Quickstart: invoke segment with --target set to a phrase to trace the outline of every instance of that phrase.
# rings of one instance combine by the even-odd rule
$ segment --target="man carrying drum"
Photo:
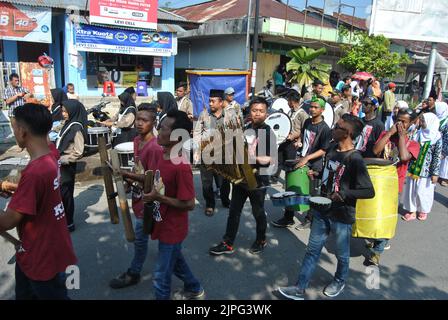
[[[352,225],[355,221],[355,208],[357,199],[366,199],[374,197],[375,192],[366,167],[360,153],[355,150],[354,141],[362,131],[363,125],[359,118],[345,113],[333,129],[333,140],[338,143],[329,147],[324,168],[324,176],[333,177],[328,179],[322,188],[329,204],[325,209],[316,202],[314,206],[311,197],[310,201],[312,208],[313,220],[307,250],[299,271],[298,280],[294,286],[278,288],[279,293],[290,299],[302,301],[305,297],[305,293],[315,269],[322,250],[329,235],[333,233],[336,238],[336,255],[338,262],[336,273],[332,281],[323,291],[326,296],[335,297],[343,291],[348,276],[350,255],[350,242],[352,230]]]
[[[302,144],[303,146],[300,160],[296,166],[296,169],[308,166],[310,167],[308,174],[311,180],[312,186],[310,193],[314,195],[318,192],[320,180],[320,176],[323,164],[323,158],[329,145],[331,138],[331,131],[330,129],[324,120],[322,114],[324,112],[326,103],[324,99],[320,97],[314,96],[311,102],[309,111],[311,116],[304,123],[301,134],[302,136]],[[281,219],[271,222],[273,226],[281,228],[289,227],[293,225],[294,210],[286,208],[284,214],[284,215]],[[309,227],[311,223],[311,218],[308,214],[304,222],[298,229],[301,230]]]

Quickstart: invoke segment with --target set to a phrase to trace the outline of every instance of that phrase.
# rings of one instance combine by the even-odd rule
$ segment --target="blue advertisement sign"
[[[192,101],[194,110],[193,111],[195,117],[199,116],[205,105],[209,111],[209,94],[211,89],[224,90],[229,87],[233,87],[235,91],[235,100],[242,105],[246,100],[246,74],[238,75],[203,75],[189,74],[190,90],[190,98]]]
[[[79,24],[74,30],[74,34],[75,48],[79,51],[100,52],[139,55],[164,56],[177,55],[177,38],[174,33],[160,32],[154,32],[131,30],[124,30],[108,28],[98,26]]]

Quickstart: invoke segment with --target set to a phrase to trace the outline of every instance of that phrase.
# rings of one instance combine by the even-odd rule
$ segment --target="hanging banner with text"
[[[157,16],[158,0],[122,0],[118,1],[112,0],[90,0],[90,22],[118,26],[122,26],[157,30]]]
[[[75,48],[80,51],[111,53],[138,55],[165,56],[177,55],[177,38],[174,33],[160,32],[132,31],[128,30],[113,29],[96,26],[79,24],[79,27],[74,28]]]
[[[31,7],[20,5],[0,2],[0,39],[42,43],[52,43],[51,21],[52,15],[51,8]]]

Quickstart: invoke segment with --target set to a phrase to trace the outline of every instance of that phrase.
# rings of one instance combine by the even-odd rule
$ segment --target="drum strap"
[[[63,131],[65,132],[60,132],[57,137],[56,144],[56,148],[58,149],[60,144],[62,140],[62,139],[67,132],[69,132],[70,128],[74,125],[78,124],[79,125],[83,128],[84,128],[82,124],[79,122],[73,122]]]

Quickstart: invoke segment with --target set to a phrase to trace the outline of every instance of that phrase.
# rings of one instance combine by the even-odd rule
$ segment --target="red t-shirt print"
[[[37,281],[46,281],[54,278],[57,273],[64,272],[69,265],[76,264],[77,260],[74,252],[72,242],[67,227],[65,214],[60,191],[60,180],[58,174],[58,165],[53,154],[49,153],[30,162],[22,172],[17,191],[13,195],[8,207],[24,216],[17,228],[19,237],[22,243],[22,248],[16,253],[16,260],[23,272],[31,279]]]
[[[195,193],[192,170],[188,161],[183,155],[182,160],[178,159],[168,160],[161,159],[159,163],[159,169],[165,188],[165,195],[183,201],[187,201],[195,198]],[[175,244],[182,242],[186,237],[188,233],[188,211],[182,211],[161,203],[160,210],[162,221],[155,223],[154,230],[151,236],[153,240],[159,239],[162,243]]]

